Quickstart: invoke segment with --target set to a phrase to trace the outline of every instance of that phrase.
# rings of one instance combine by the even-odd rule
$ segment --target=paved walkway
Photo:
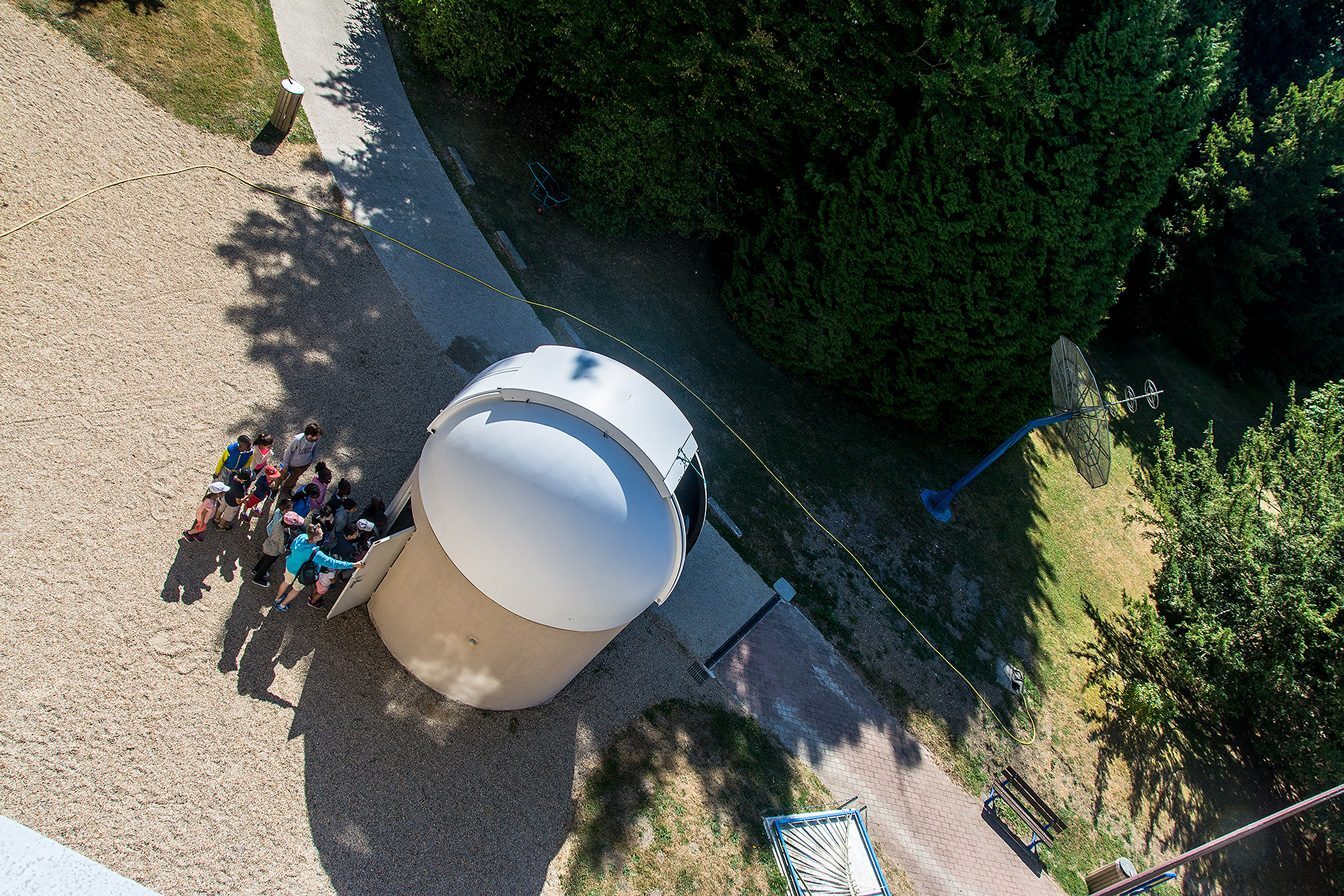
[[[942,773],[913,738],[883,710],[857,676],[796,609],[781,604],[715,667],[721,683],[814,770],[839,798],[858,795],[868,806],[871,831],[888,856],[903,868],[921,896],[1056,896],[1061,890],[1047,877],[1038,878],[1022,855],[980,815],[980,803]],[[290,71],[308,90],[304,105],[324,156],[356,217],[514,293],[518,291],[475,224],[428,145],[405,96],[376,12],[358,0],[287,0],[272,7]],[[374,236],[371,244],[425,329],[469,375],[499,357],[555,341],[527,306],[513,303]],[[657,612],[693,654],[702,660],[770,598],[772,591],[715,530],[707,526],[676,591]]]
[[[306,87],[304,105],[323,156],[357,220],[386,232],[513,294],[520,293],[475,224],[432,151],[404,93],[379,17],[370,4],[355,0],[285,0],[271,6],[290,74]],[[555,341],[529,306],[508,299],[369,233],[369,240],[395,284],[429,334],[466,373],[473,375],[493,360]]]
[[[793,605],[779,604],[715,667],[717,678],[760,722],[776,733],[797,756],[810,764],[838,800],[856,796],[867,806],[870,831],[890,860],[902,867],[920,896],[1060,896],[1060,888],[999,826],[982,816],[982,807],[932,761],[920,744],[888,713],[850,667]]]

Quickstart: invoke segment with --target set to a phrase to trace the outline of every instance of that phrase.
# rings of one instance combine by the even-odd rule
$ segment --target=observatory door
[[[391,566],[400,554],[411,536],[415,531],[415,527],[411,526],[373,543],[364,559],[365,566],[355,571],[328,613],[328,619],[367,602],[384,579]]]

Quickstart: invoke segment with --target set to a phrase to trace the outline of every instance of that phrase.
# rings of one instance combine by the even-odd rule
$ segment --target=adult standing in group
[[[314,523],[307,523],[303,533],[297,536],[291,544],[286,562],[284,578],[273,605],[275,610],[282,613],[287,611],[290,602],[300,594],[307,585],[314,583],[323,568],[335,571],[363,568],[363,561],[345,561],[322,552],[319,547],[324,535],[320,526]],[[313,576],[305,582],[300,576],[304,566],[311,559]]]
[[[323,427],[316,422],[309,422],[301,433],[294,436],[286,447],[280,459],[285,469],[285,476],[280,489],[281,494],[289,495],[297,486],[299,478],[316,459],[318,444],[323,435]]]

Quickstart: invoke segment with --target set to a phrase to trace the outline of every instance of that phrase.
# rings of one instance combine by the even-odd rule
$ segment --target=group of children
[[[323,607],[324,596],[340,576],[349,577],[351,570],[362,567],[364,555],[386,521],[385,505],[375,496],[362,511],[351,495],[352,484],[342,477],[332,488],[332,471],[321,461],[315,462],[313,479],[299,488],[298,480],[316,460],[317,444],[323,435],[322,426],[310,422],[278,456],[273,451],[274,440],[269,434],[241,435],[221,453],[213,479],[196,511],[194,523],[182,536],[190,542],[203,542],[212,519],[218,528],[231,529],[236,519],[245,528],[252,518],[265,521],[265,536],[250,578],[255,585],[270,586],[269,570],[281,556],[286,556],[283,579],[273,607],[278,612],[287,612],[290,603],[309,585],[314,585],[314,595],[308,599],[309,606]]]

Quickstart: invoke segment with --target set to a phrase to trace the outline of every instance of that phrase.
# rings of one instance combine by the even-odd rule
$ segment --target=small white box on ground
[[[772,586],[777,595],[785,602],[791,602],[796,595],[796,589],[786,580],[781,577]]]

